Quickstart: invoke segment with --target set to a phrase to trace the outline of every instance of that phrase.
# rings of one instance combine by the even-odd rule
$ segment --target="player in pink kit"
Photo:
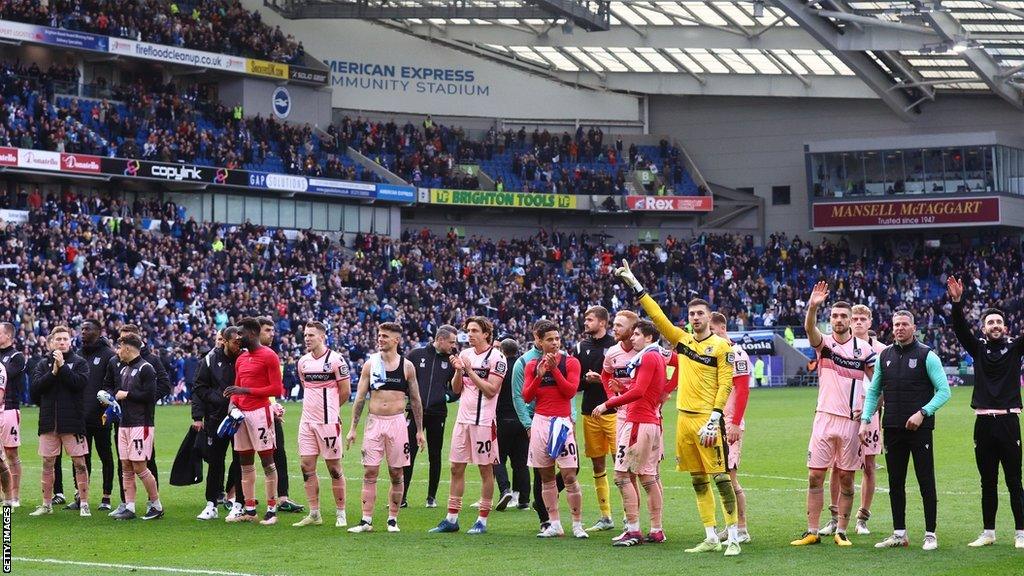
[[[628,368],[629,362],[636,356],[637,352],[633,347],[631,340],[635,327],[639,319],[636,313],[629,310],[619,310],[614,317],[612,333],[617,341],[616,345],[606,351],[601,377],[606,390],[607,397],[611,398],[626,392],[631,384],[631,379]],[[616,439],[625,422],[628,412],[628,405],[624,405],[615,409],[616,419]],[[632,478],[634,488],[638,494],[640,488],[636,478]],[[624,529],[622,533],[612,540],[615,541],[624,538],[628,531]]]
[[[306,517],[292,525],[297,527],[322,524],[319,501],[319,481],[316,469],[318,457],[323,456],[331,478],[332,491],[336,504],[336,527],[345,527],[347,523],[345,512],[345,492],[346,488],[341,461],[343,453],[341,428],[339,412],[340,406],[346,402],[350,393],[350,380],[348,364],[339,353],[326,347],[326,326],[318,321],[308,321],[304,329],[304,340],[307,352],[297,363],[297,372],[304,391],[302,412],[299,423],[298,441],[302,472],[310,511]]]
[[[745,430],[744,416],[749,397],[751,373],[751,364],[748,354],[738,343],[730,342],[727,331],[727,319],[723,313],[715,312],[710,315],[710,325],[712,332],[732,344],[733,387],[724,410],[724,418],[726,431],[727,467],[736,497],[738,541],[740,544],[750,542],[750,536],[747,530],[745,496],[743,489],[738,480],[737,473],[740,462],[743,438]],[[728,535],[724,529],[719,535],[720,540],[725,540]]]
[[[636,325],[639,319],[633,311],[623,310],[616,313],[613,323],[613,335],[617,341],[617,345],[611,348],[606,352],[601,376],[609,397],[623,393],[630,387],[631,379],[628,369],[629,363],[636,355],[631,339]],[[616,434],[626,421],[628,406],[624,405],[616,409]]]
[[[228,521],[256,521],[255,481],[255,456],[258,452],[265,478],[265,492],[267,496],[267,510],[260,524],[272,525],[277,523],[277,471],[274,459],[276,440],[275,429],[269,398],[284,395],[280,362],[276,352],[260,343],[260,322],[254,318],[244,318],[238,323],[241,343],[246,349],[236,360],[236,371],[235,384],[224,389],[224,395],[230,397],[232,404],[241,410],[244,417],[243,423],[234,436],[234,448],[239,454],[245,503],[244,513]]]
[[[615,460],[616,484],[621,491],[627,518],[624,536],[613,541],[613,546],[635,546],[645,542],[658,543],[665,542],[662,526],[663,488],[659,480],[659,469],[663,454],[663,436],[661,409],[668,383],[666,379],[666,359],[658,343],[659,333],[652,321],[644,320],[637,323],[631,341],[638,353],[630,363],[628,368],[632,376],[632,385],[626,393],[613,397],[593,410],[596,416],[611,408],[630,405],[627,420],[619,430]],[[645,539],[639,528],[639,496],[635,482],[637,476],[647,493],[651,531]]]
[[[372,532],[372,517],[376,499],[376,486],[380,466],[386,457],[390,479],[388,532],[401,532],[396,521],[404,490],[404,467],[409,465],[410,457],[409,429],[404,412],[408,401],[416,427],[416,440],[420,446],[425,446],[422,405],[414,365],[397,352],[402,336],[402,327],[393,321],[378,325],[377,342],[378,352],[370,355],[362,369],[353,408],[351,425],[346,438],[346,449],[355,441],[357,429],[367,395],[369,395],[369,413],[362,445],[362,462],[364,469],[362,492],[362,517],[359,524],[348,529],[351,533]]]
[[[508,368],[506,358],[493,343],[493,324],[486,318],[474,316],[465,320],[464,329],[468,335],[470,347],[449,359],[456,370],[452,380],[453,393],[461,394],[456,422],[453,431],[450,451],[451,473],[450,489],[447,515],[430,533],[455,532],[459,530],[458,519],[465,487],[465,472],[467,464],[477,464],[480,471],[482,486],[478,518],[466,534],[482,534],[486,532],[487,520],[491,509],[494,489],[493,465],[498,463],[498,450],[495,418],[499,391]]]
[[[579,462],[572,418],[572,400],[575,395],[581,369],[579,361],[561,350],[561,336],[557,325],[550,321],[542,321],[534,328],[541,345],[542,357],[531,360],[524,369],[523,401],[537,403],[530,430],[530,446],[528,456],[528,466],[539,470],[542,484],[542,495],[550,520],[550,525],[536,536],[543,538],[559,537],[565,534],[559,516],[558,493],[555,469],[556,463],[563,478],[572,519],[573,536],[577,538],[589,538],[582,524],[582,495],[577,478]]]
[[[819,379],[818,401],[808,451],[809,484],[807,498],[807,531],[791,544],[797,546],[821,543],[818,532],[823,501],[823,484],[826,471],[833,467],[838,469],[840,487],[839,516],[834,540],[838,546],[853,546],[846,533],[853,501],[853,479],[855,471],[862,467],[862,458],[859,435],[859,419],[864,400],[859,393],[860,382],[873,374],[874,351],[866,341],[854,337],[850,330],[851,307],[848,303],[840,301],[833,304],[830,314],[832,334],[823,336],[816,325],[818,307],[825,301],[829,293],[826,283],[822,281],[816,284],[808,301],[805,323],[809,341],[817,352]]]
[[[861,504],[856,517],[856,531],[858,535],[869,535],[870,531],[867,524],[876,487],[876,457],[882,453],[882,434],[879,415],[877,411],[872,417],[867,429],[867,442],[862,444],[863,464],[863,478],[861,486]],[[854,337],[867,341],[872,350],[877,354],[887,347],[874,337],[871,330],[872,312],[867,306],[857,304],[852,307],[851,331]],[[830,483],[830,510],[833,518],[819,531],[819,536],[832,535],[838,524],[838,503],[840,490],[837,475],[837,470],[833,468]],[[871,380],[865,379],[860,385],[857,392],[863,400]]]

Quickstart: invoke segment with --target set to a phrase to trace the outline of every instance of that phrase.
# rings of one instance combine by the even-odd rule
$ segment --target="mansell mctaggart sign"
[[[436,204],[460,205],[488,207],[561,209],[571,210],[576,208],[576,196],[572,195],[485,191],[432,189],[430,195],[430,202]]]
[[[977,197],[973,198],[947,198],[933,199],[814,203],[812,210],[813,230],[888,229],[895,227],[947,227],[974,224],[1000,224],[1000,197]]]

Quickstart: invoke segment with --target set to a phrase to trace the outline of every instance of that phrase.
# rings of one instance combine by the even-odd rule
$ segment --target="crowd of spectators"
[[[938,287],[951,270],[966,277],[975,311],[985,303],[1005,308],[1012,331],[1021,327],[1023,283],[1020,241],[1001,240],[960,250],[921,249],[901,257],[883,249],[852,253],[844,241],[811,243],[775,234],[760,248],[750,236],[704,235],[686,240],[670,237],[656,247],[609,243],[604,235],[539,232],[532,237],[507,242],[406,230],[398,240],[362,233],[344,242],[304,230],[290,242],[282,232],[249,224],[230,226],[195,222],[174,205],[117,203],[93,198],[40,198],[37,192],[16,191],[3,198],[4,206],[32,209],[30,223],[0,227],[0,261],[3,278],[0,319],[17,325],[19,343],[33,359],[44,353],[44,335],[57,323],[77,324],[87,316],[99,319],[110,334],[123,321],[145,326],[149,344],[163,355],[184,385],[218,329],[246,315],[269,315],[278,326],[276,347],[285,363],[288,388],[295,388],[294,362],[302,353],[301,327],[305,319],[318,318],[329,326],[329,342],[358,366],[372,349],[376,323],[394,320],[404,324],[407,348],[426,341],[441,323],[458,324],[473,313],[494,318],[498,333],[525,340],[530,323],[543,316],[560,323],[569,346],[580,338],[582,311],[597,303],[614,310],[632,304],[630,295],[610,274],[622,257],[633,261],[638,275],[673,320],[682,320],[687,300],[699,295],[730,316],[733,330],[801,325],[808,290],[818,278],[832,278],[832,298],[869,303],[882,341],[891,341],[889,321],[894,310],[904,306],[914,311],[922,337],[950,365],[965,359],[948,326],[949,303]],[[142,212],[166,218],[158,232],[143,231],[137,224]]]
[[[601,128],[578,129],[574,137],[567,132],[559,136],[535,129],[528,142],[525,128],[498,133],[493,127],[479,140],[468,138],[464,129],[437,124],[428,115],[418,127],[410,121],[401,126],[392,121],[386,123],[347,117],[329,127],[323,138],[310,125],[281,122],[272,118],[246,117],[240,109],[231,108],[211,97],[205,85],[185,85],[139,76],[129,83],[104,88],[111,98],[85,99],[54,94],[56,82],[77,83],[77,69],[56,65],[43,72],[37,65],[7,62],[0,66],[1,144],[16,147],[160,161],[190,163],[360,181],[380,181],[379,174],[348,159],[348,150],[352,148],[415,186],[479,190],[481,174],[467,167],[507,157],[513,182],[506,181],[502,174],[493,174],[496,190],[601,195],[624,194],[628,170],[639,169],[659,173],[659,168],[632,144],[624,157],[622,137],[606,146]],[[683,173],[678,150],[663,140],[659,146],[664,165],[660,172],[667,186]]]
[[[8,63],[0,64],[0,145],[65,152],[172,162],[193,163],[360,181],[380,180],[373,171],[345,161],[343,148],[337,148],[333,142],[323,145],[310,125],[289,123],[259,116],[250,117],[211,98],[203,84],[183,87],[153,79],[138,78],[132,83],[110,87],[111,99],[96,100],[54,96],[54,83],[60,81],[77,82],[77,70],[54,65],[44,73],[36,64]]]
[[[263,22],[259,13],[246,10],[238,0],[205,0],[192,2],[164,0],[53,0],[46,2],[39,0],[1,0],[0,5],[0,18],[16,21],[217,53],[251,57],[285,63],[300,63],[304,55],[303,45],[277,26],[271,27]]]
[[[678,149],[665,140],[645,151],[633,144],[626,148],[620,135],[613,143],[604,143],[604,132],[598,127],[578,127],[573,135],[566,131],[559,135],[537,128],[531,133],[522,127],[501,132],[492,127],[479,138],[470,138],[464,128],[436,123],[429,114],[419,125],[408,120],[404,123],[374,121],[361,117],[345,117],[327,131],[342,146],[351,147],[415,186],[466,189],[479,189],[479,178],[459,168],[463,165],[485,165],[503,158],[515,179],[509,182],[499,173],[489,174],[495,181],[497,190],[575,194],[609,195],[625,193],[627,175],[630,170],[647,170],[660,175],[668,188],[682,181],[685,170]]]

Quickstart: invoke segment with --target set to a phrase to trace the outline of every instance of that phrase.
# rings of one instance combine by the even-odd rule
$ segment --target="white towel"
[[[627,363],[627,369],[631,377],[635,376],[635,372],[640,365],[645,354],[650,351],[655,350],[660,352],[661,348],[658,343],[651,343],[646,346],[633,358]]]
[[[368,360],[371,364],[371,371],[370,388],[375,391],[387,383],[386,371],[382,357],[382,353],[378,352],[370,355]]]

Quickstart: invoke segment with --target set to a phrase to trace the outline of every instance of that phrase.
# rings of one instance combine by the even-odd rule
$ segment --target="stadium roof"
[[[879,97],[905,119],[911,119],[919,107],[947,92],[994,93],[1023,110],[1021,90],[1024,85],[1024,0],[955,0],[922,2],[831,0],[752,0],[620,0],[610,2],[609,31],[587,33],[563,18],[471,18],[469,9],[500,6],[505,11],[521,8],[536,17],[538,3],[515,0],[381,0],[382,4],[398,10],[399,17],[378,20],[411,34],[564,81],[594,88],[646,94],[705,94],[751,96]],[[439,14],[445,17],[423,18],[423,14]],[[406,8],[410,17],[400,16]]]

